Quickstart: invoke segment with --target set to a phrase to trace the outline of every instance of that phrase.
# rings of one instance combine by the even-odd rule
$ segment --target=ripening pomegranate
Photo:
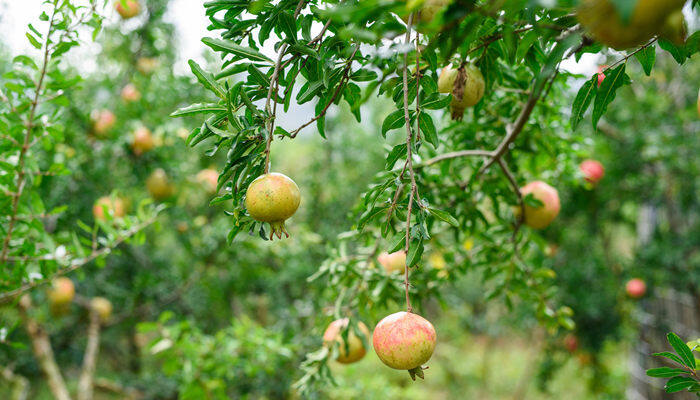
[[[121,95],[122,100],[126,102],[132,102],[140,100],[141,94],[136,87],[136,86],[131,83],[129,83],[122,88]]]
[[[140,3],[136,0],[116,0],[114,4],[116,10],[123,19],[129,19],[134,17],[139,14],[140,10]]]
[[[110,317],[112,313],[113,307],[110,301],[105,298],[101,297],[93,297],[90,302],[90,307],[97,312],[102,322],[106,322]]]
[[[324,333],[323,338],[324,344],[329,347],[338,344],[338,353],[336,361],[343,364],[349,364],[358,361],[364,357],[366,353],[366,349],[362,338],[358,337],[351,328],[347,335],[347,343],[343,340],[342,333],[347,327],[349,322],[348,318],[343,318],[331,322]],[[369,339],[370,333],[365,323],[359,322],[358,327],[365,339]]]
[[[607,65],[602,65],[598,67],[597,78],[597,83],[598,87],[600,87],[604,80],[606,76],[603,72],[607,67]]]
[[[573,353],[575,353],[578,348],[579,344],[578,339],[574,334],[568,333],[564,338],[564,346],[568,352]]]
[[[542,229],[548,226],[553,221],[560,211],[560,202],[557,190],[546,183],[541,181],[534,181],[524,186],[521,190],[522,197],[526,197],[530,193],[536,199],[544,203],[539,207],[535,207],[525,204],[525,210],[524,223],[529,226],[535,229]],[[520,211],[519,207],[515,210]]]
[[[455,69],[450,65],[446,65],[441,72],[438,81],[438,91],[441,93],[451,93],[453,97],[451,105],[451,115],[453,120],[461,120],[466,107],[470,107],[476,105],[483,97],[485,90],[485,83],[484,78],[481,72],[476,66],[468,65]]]
[[[63,306],[71,303],[75,295],[75,288],[73,282],[69,278],[63,277],[58,278],[54,279],[48,291],[48,296],[50,303],[54,306]]]
[[[139,72],[146,75],[152,73],[160,66],[160,62],[157,58],[151,57],[140,57],[137,61],[136,67]]]
[[[669,40],[677,45],[683,45],[685,42],[687,34],[687,25],[681,8],[679,8],[668,15],[660,32],[661,36]]]
[[[633,278],[627,282],[626,287],[626,292],[629,297],[634,299],[638,299],[644,296],[646,292],[646,286],[645,282],[641,279],[637,278]]]
[[[150,174],[146,181],[146,189],[154,200],[163,200],[173,195],[174,191],[174,187],[169,181],[169,179],[166,173],[162,168],[158,168]]]
[[[93,215],[96,220],[106,220],[105,210],[115,218],[119,218],[124,217],[126,212],[126,208],[124,200],[118,197],[105,196],[98,198],[93,207]]]
[[[602,164],[596,160],[588,159],[582,162],[579,167],[581,172],[582,172],[585,180],[595,186],[603,177],[605,172]]]
[[[385,270],[389,274],[396,272],[402,272],[405,270],[406,262],[406,254],[404,250],[401,250],[390,254],[387,252],[383,252],[376,258],[379,263]]]
[[[204,186],[209,194],[215,194],[218,182],[218,178],[219,176],[217,171],[213,169],[207,168],[202,170],[197,173],[196,178],[197,182],[198,182]]]
[[[155,147],[155,142],[150,130],[144,127],[139,127],[133,132],[133,136],[131,144],[132,151],[137,155],[140,155],[151,150]]]
[[[285,225],[285,220],[293,216],[300,204],[300,192],[298,187],[294,181],[288,177],[280,173],[269,173],[258,177],[251,183],[247,189],[245,201],[245,205],[251,217],[260,222],[266,222],[270,224],[271,228],[270,239],[275,235],[279,238],[284,234],[289,237]]]
[[[373,347],[381,361],[386,365],[394,369],[409,370],[412,377],[416,374],[422,377],[422,371],[421,366],[431,358],[436,345],[436,333],[432,324],[421,316],[410,312],[399,312],[387,316],[378,323],[373,332]]]
[[[609,0],[581,0],[577,12],[577,18],[581,24],[594,39],[610,47],[621,50],[643,44],[661,31],[668,16],[674,12],[681,9],[686,0],[637,0],[630,19],[627,23],[621,18],[613,1]]]
[[[111,111],[107,110],[92,110],[90,117],[92,124],[92,130],[98,137],[102,137],[112,129],[116,122],[116,117]]]

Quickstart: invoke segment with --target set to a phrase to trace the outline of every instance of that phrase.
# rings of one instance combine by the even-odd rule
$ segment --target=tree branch
[[[0,377],[12,384],[14,387],[11,392],[11,400],[25,400],[28,398],[29,388],[29,383],[28,379],[23,376],[16,374],[10,367],[6,367],[0,370]]]
[[[93,400],[93,383],[96,366],[97,358],[99,351],[100,325],[100,316],[97,310],[88,304],[89,314],[89,323],[87,335],[87,343],[80,377],[78,385],[78,400]]]

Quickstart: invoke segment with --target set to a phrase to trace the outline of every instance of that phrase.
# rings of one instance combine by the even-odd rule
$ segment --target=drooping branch
[[[46,375],[48,386],[54,397],[58,400],[71,400],[67,387],[56,362],[49,338],[47,333],[31,315],[32,303],[29,295],[24,295],[19,302],[19,307],[26,329],[31,341],[34,354],[38,361],[42,372]]]
[[[13,371],[11,367],[5,367],[0,370],[0,377],[6,381],[13,385],[11,393],[11,400],[25,400],[28,398],[29,388],[29,383],[28,379],[23,376],[17,374]]]

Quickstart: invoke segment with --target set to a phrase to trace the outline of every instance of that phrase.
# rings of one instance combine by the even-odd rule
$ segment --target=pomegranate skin
[[[294,214],[298,208],[300,203],[300,192],[298,187],[294,181],[285,175],[280,173],[270,173],[258,177],[250,184],[246,192],[245,205],[252,218],[260,222],[265,222],[270,223],[272,230],[270,238],[275,234],[279,239],[284,233],[288,238],[284,222]]]
[[[638,299],[644,296],[646,292],[646,286],[645,282],[641,279],[637,278],[633,278],[627,282],[626,287],[626,292],[629,297],[634,299]]]
[[[61,306],[70,303],[73,299],[75,295],[75,287],[73,283],[69,278],[63,277],[59,277],[54,280],[48,292],[48,297],[50,302],[54,305]]]
[[[589,159],[582,162],[579,167],[584,176],[585,180],[593,185],[597,184],[603,177],[605,173],[604,167],[601,163],[596,160]]]
[[[526,204],[524,220],[525,224],[535,229],[543,229],[550,225],[559,213],[561,208],[560,201],[557,190],[546,183],[541,181],[534,181],[524,186],[521,190],[522,197],[526,197],[528,194],[532,194],[535,198],[544,204],[540,207],[534,207]]]
[[[356,362],[362,359],[366,353],[366,349],[361,338],[357,336],[351,328],[348,334],[348,341],[347,348],[342,336],[342,332],[347,326],[349,322],[348,318],[343,318],[334,321],[328,326],[323,336],[323,341],[326,346],[333,346],[337,341],[338,345],[338,354],[336,361],[343,364],[348,364]],[[358,327],[365,337],[369,338],[370,334],[369,330],[364,323],[359,322]]]
[[[373,338],[373,344],[375,352],[383,363],[393,369],[406,370],[412,370],[419,368],[431,358],[436,345],[436,333],[432,324],[421,316],[408,312],[399,312],[390,315],[381,320],[374,329]]]
[[[401,250],[390,254],[387,252],[383,252],[376,258],[379,263],[385,270],[389,274],[404,271],[406,263],[406,252],[403,250]]]
[[[103,196],[98,199],[95,203],[93,207],[93,215],[95,219],[100,220],[105,220],[104,208],[106,208],[109,213],[110,210],[114,218],[119,218],[123,217],[126,213],[126,207],[125,203],[122,199],[117,197],[113,198],[109,196]]]
[[[140,5],[138,1],[134,0],[125,0],[125,7],[122,3],[121,0],[117,0],[114,4],[116,9],[120,16],[124,19],[129,19],[134,17],[140,13]]]

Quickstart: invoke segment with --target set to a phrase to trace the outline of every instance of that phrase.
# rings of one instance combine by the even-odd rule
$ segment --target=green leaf
[[[441,210],[430,207],[427,207],[428,211],[434,216],[439,219],[445,222],[446,222],[456,228],[458,228],[459,227],[459,223],[456,218],[454,218],[451,214],[446,211]]]
[[[670,352],[661,352],[659,353],[653,353],[652,355],[654,356],[665,357],[670,359],[682,365],[684,363],[683,362],[677,355]]]
[[[677,376],[672,378],[666,383],[665,388],[666,393],[672,393],[682,391],[689,388],[697,382],[693,378],[687,377]]]
[[[592,117],[592,122],[594,129],[597,129],[597,124],[602,115],[606,112],[608,106],[615,98],[617,89],[625,85],[630,83],[630,78],[625,72],[626,64],[624,63],[619,66],[611,70],[606,70],[606,78],[598,89],[595,99]]]
[[[689,372],[683,369],[677,368],[663,367],[655,368],[647,370],[646,374],[651,377],[673,377],[679,374],[686,374]]]
[[[206,37],[201,40],[204,44],[217,51],[221,51],[233,54],[243,58],[255,61],[262,61],[272,63],[273,61],[256,50],[251,48],[238,45],[234,42],[229,40],[210,38]]]
[[[30,33],[26,33],[26,36],[31,44],[31,45],[37,49],[41,49],[43,45],[32,35]]]
[[[543,90],[545,82],[553,76],[557,69],[557,67],[562,60],[568,50],[581,42],[581,34],[572,34],[559,41],[548,55],[544,65],[542,68],[535,81],[534,88],[534,93],[539,93]]]
[[[219,97],[223,99],[226,98],[226,93],[224,89],[215,81],[212,75],[207,73],[193,60],[189,60],[188,63],[193,73],[197,78],[200,83]]]
[[[208,104],[202,104],[198,103],[178,109],[169,115],[172,117],[177,117],[181,116],[197,114],[202,113],[219,112],[226,111],[226,107],[216,104],[212,103]]]
[[[424,250],[423,242],[422,239],[417,241],[412,241],[409,246],[409,249],[407,257],[407,266],[411,267],[417,264],[420,260]]]
[[[297,38],[297,31],[296,22],[293,16],[290,12],[283,12],[278,15],[278,27],[283,31],[287,38],[293,40],[291,41],[296,42]]]
[[[674,333],[670,332],[667,336],[668,341],[681,358],[683,360],[683,364],[693,369],[696,369],[696,364],[695,359],[689,347]]]
[[[426,109],[442,109],[446,107],[451,103],[452,99],[451,95],[441,95],[438,93],[432,93],[421,101],[421,108]]]
[[[663,38],[659,38],[658,42],[660,47],[671,54],[678,64],[684,64],[687,57],[687,53],[684,46],[677,46],[669,40]]]
[[[439,144],[439,140],[437,134],[433,121],[430,115],[424,112],[421,112],[418,117],[420,130],[428,143],[429,143],[435,148],[437,148]]]
[[[401,128],[405,123],[404,110],[396,110],[384,119],[382,126],[381,133],[383,137],[386,137],[386,133],[391,130]]]
[[[584,83],[573,102],[572,109],[571,122],[572,130],[575,130],[582,119],[585,113],[596,94],[598,77],[596,73],[591,79]]]
[[[387,157],[386,165],[386,169],[388,170],[392,169],[394,165],[398,159],[403,158],[407,153],[407,146],[405,142],[394,147],[390,152]]]
[[[320,59],[320,57],[316,50],[310,47],[305,44],[300,43],[296,43],[289,46],[290,51],[296,53],[313,57],[317,59]]]
[[[635,55],[636,59],[640,62],[646,75],[649,76],[652,70],[655,63],[656,57],[656,50],[654,45],[651,45],[639,51]]]

